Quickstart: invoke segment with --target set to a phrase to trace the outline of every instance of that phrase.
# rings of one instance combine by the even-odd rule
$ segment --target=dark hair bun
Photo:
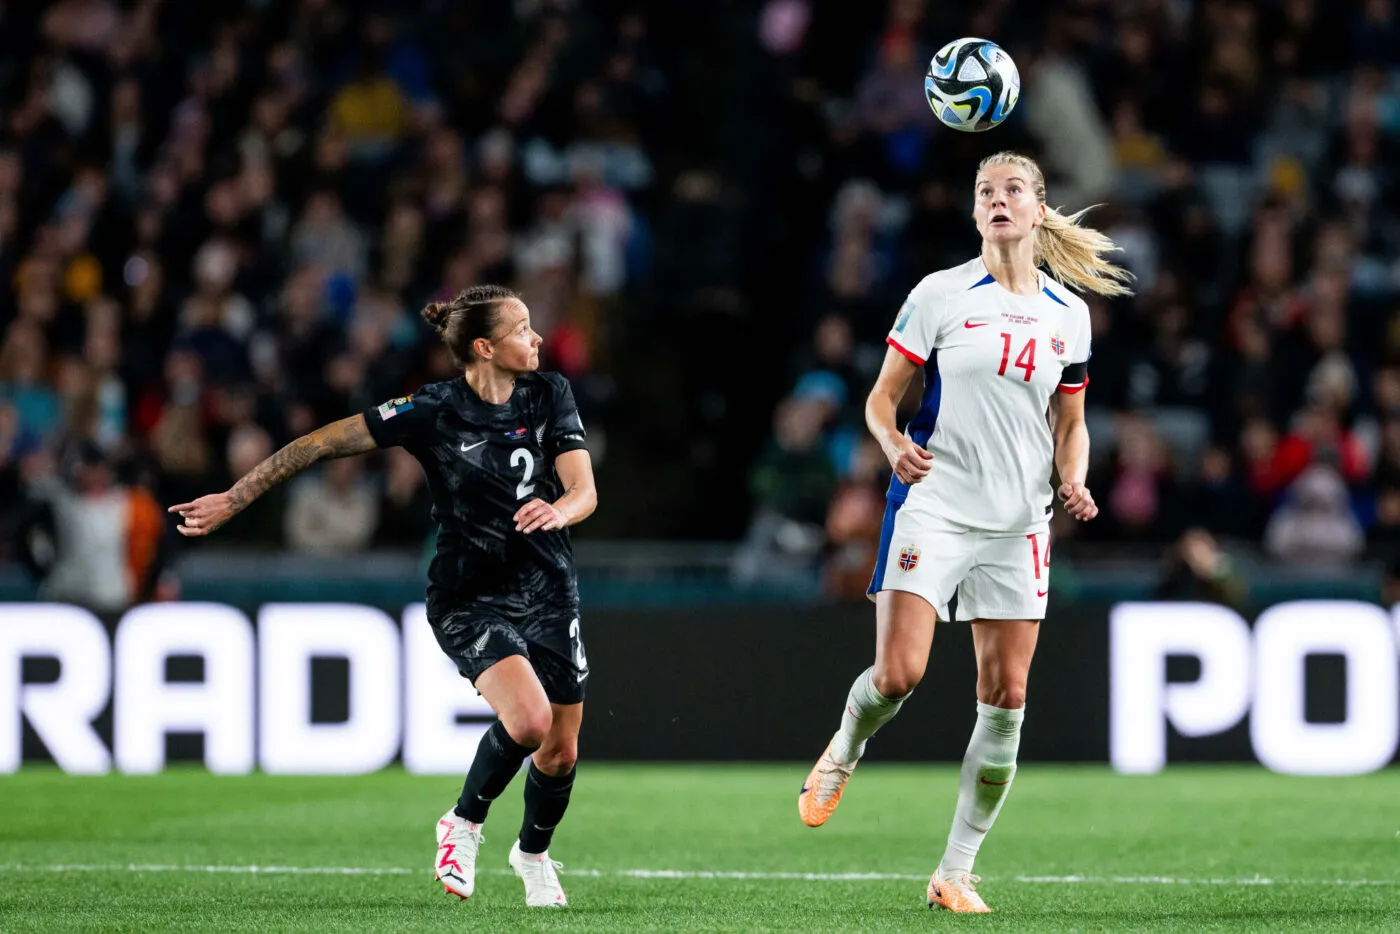
[[[448,322],[451,310],[450,305],[446,303],[432,302],[425,307],[422,313],[423,319],[430,325],[438,331],[444,330]]]

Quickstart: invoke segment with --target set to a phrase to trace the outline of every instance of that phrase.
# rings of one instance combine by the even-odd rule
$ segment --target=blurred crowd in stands
[[[1056,4],[785,1],[669,7],[605,0],[396,4],[323,0],[61,0],[0,7],[0,559],[28,564],[52,595],[114,605],[175,592],[166,505],[220,489],[297,434],[454,372],[417,310],[474,282],[500,282],[522,290],[545,342],[545,366],[570,376],[591,434],[604,508],[582,535],[743,540],[734,570],[743,578],[819,574],[830,595],[861,593],[873,562],[889,467],[865,435],[861,411],[894,313],[918,279],[976,253],[969,203],[976,161],[996,149],[1019,148],[1042,161],[1054,206],[1102,204],[1090,221],[1115,239],[1137,280],[1133,299],[1090,300],[1094,337],[1088,396],[1099,519],[1084,527],[1055,522],[1056,547],[1137,542],[1207,568],[1215,540],[1252,543],[1280,561],[1343,562],[1400,555],[1400,17],[1395,1],[1077,0]],[[219,533],[224,542],[332,555],[383,545],[420,548],[432,533],[420,472],[403,451],[327,464],[270,495]],[[938,125],[923,98],[922,74],[937,47],[963,34],[996,38],[1018,62],[1025,90],[1010,122],[990,134],[956,134]]]
[[[808,295],[810,344],[793,354],[790,392],[776,410],[772,437],[750,478],[759,513],[750,530],[747,568],[768,574],[770,550],[785,552],[789,571],[819,559],[830,594],[859,595],[875,558],[888,465],[861,430],[863,401],[884,353],[883,336],[906,293],[923,275],[975,256],[977,239],[969,215],[976,159],[998,148],[1016,148],[1037,155],[1048,177],[1050,203],[1074,209],[1102,202],[1089,221],[1121,245],[1120,261],[1136,274],[1134,298],[1110,301],[1090,296],[1094,353],[1087,399],[1094,456],[1089,482],[1103,511],[1095,522],[1078,526],[1058,514],[1052,530],[1059,549],[1076,542],[1150,545],[1205,581],[1216,575],[1217,540],[1256,546],[1274,560],[1313,566],[1400,558],[1400,131],[1400,12],[1392,0],[1326,6],[1313,0],[1106,3],[1083,0],[1031,12],[1007,2],[984,3],[954,22],[922,0],[891,0],[865,43],[861,74],[830,75],[795,42],[797,86],[828,123],[822,161],[840,160]],[[920,71],[942,41],[963,34],[997,37],[1019,64],[1025,90],[1009,124],[969,140],[939,127],[921,98]],[[820,12],[801,0],[768,4],[800,19]]]
[[[480,281],[517,284],[547,342],[547,365],[572,377],[585,410],[595,401],[594,356],[602,320],[647,261],[646,229],[629,199],[654,183],[644,134],[665,129],[647,116],[665,90],[642,15],[585,16],[558,2],[396,5],[323,2],[62,1],[0,7],[0,491],[10,556],[30,563],[56,598],[91,590],[108,606],[155,594],[171,539],[159,507],[220,490],[283,443],[321,424],[453,373],[451,358],[417,317],[420,307]],[[337,461],[273,493],[221,533],[222,539],[333,555],[376,544],[421,546],[431,531],[421,473],[408,455],[394,450],[377,459]]]

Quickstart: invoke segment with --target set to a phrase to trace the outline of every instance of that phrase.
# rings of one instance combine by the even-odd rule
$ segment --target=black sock
[[[484,823],[492,802],[502,793],[519,770],[520,765],[533,750],[517,743],[511,738],[501,721],[497,720],[491,726],[479,744],[477,752],[466,778],[455,812],[459,817],[474,823]]]
[[[525,809],[519,841],[522,852],[534,854],[546,852],[556,827],[562,819],[568,804],[575,777],[576,770],[572,769],[565,775],[553,776],[542,773],[532,761],[528,770],[524,795]]]

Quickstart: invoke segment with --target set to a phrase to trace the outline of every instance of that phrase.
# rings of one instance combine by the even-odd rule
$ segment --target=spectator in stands
[[[283,519],[286,509],[286,487],[278,486],[270,489],[244,510],[241,520],[222,532],[234,542],[273,547],[283,544]],[[274,452],[273,442],[267,431],[255,423],[247,422],[236,427],[229,433],[226,456],[229,484],[245,475]]]
[[[1043,151],[1042,161],[1057,197],[1076,208],[1097,202],[1107,194],[1114,181],[1113,142],[1103,115],[1096,106],[1084,69],[1054,43],[1047,51],[1027,57],[1021,67],[1026,68],[1026,82],[1021,105],[1025,109],[1027,124]],[[1054,42],[1054,35],[1045,37]]]
[[[868,436],[856,451],[853,469],[841,483],[831,501],[825,522],[829,546],[823,565],[822,591],[825,596],[836,599],[857,599],[865,597],[876,558],[885,508],[885,491],[889,478],[888,463],[878,445]]]
[[[1218,603],[1242,611],[1247,597],[1245,585],[1232,558],[1222,550],[1212,535],[1203,528],[1190,528],[1167,551],[1164,571],[1154,593],[1154,598],[1160,600],[1206,602]]]
[[[388,545],[418,548],[424,545],[434,528],[430,513],[431,502],[421,467],[411,454],[402,448],[394,447],[385,452],[386,467],[379,511],[380,520],[375,536],[375,541]]]
[[[1105,516],[1111,522],[1112,537],[1133,540],[1162,541],[1172,534],[1178,515],[1177,489],[1167,448],[1148,421],[1138,416],[1126,415],[1119,418],[1116,427],[1117,445],[1106,482],[1100,482],[1100,489],[1107,489]]]
[[[118,483],[111,463],[94,443],[79,444],[67,480],[53,475],[33,479],[34,493],[52,508],[55,537],[54,559],[41,588],[46,599],[73,603],[104,612],[119,612],[155,592],[166,522],[162,508],[146,487]]]
[[[1232,451],[1223,444],[1210,444],[1201,452],[1199,483],[1186,489],[1183,494],[1186,521],[1209,529],[1217,534],[1258,540],[1261,534],[1269,511],[1252,494],[1244,478],[1239,472]]]
[[[823,528],[830,499],[836,487],[836,473],[820,442],[827,409],[820,400],[788,398],[775,411],[773,437],[750,475],[750,488],[756,511],[736,563],[736,573],[747,579],[799,575],[814,568],[825,537]]]
[[[47,350],[40,324],[19,318],[10,324],[0,349],[0,395],[14,408],[20,428],[25,432],[43,436],[53,436],[60,419],[59,398],[46,378]]]
[[[1321,465],[1306,469],[1288,491],[1288,499],[1272,516],[1265,531],[1264,544],[1269,555],[1289,563],[1324,564],[1339,564],[1357,557],[1363,550],[1365,543],[1363,532],[1348,503],[1346,486],[1335,468]]]
[[[285,539],[294,550],[319,555],[345,554],[365,548],[370,542],[379,519],[379,505],[372,489],[362,478],[363,464],[357,458],[330,460],[320,472],[297,482],[290,489],[284,527]]]

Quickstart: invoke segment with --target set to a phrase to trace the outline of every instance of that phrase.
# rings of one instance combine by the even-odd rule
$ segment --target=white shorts
[[[924,510],[896,501],[888,501],[875,568],[867,594],[871,597],[883,590],[906,591],[923,597],[936,609],[939,620],[951,620],[947,606],[955,591],[958,599],[956,617],[958,621],[1010,619],[1043,620],[1049,587],[1049,523],[1019,532],[990,532],[950,523]]]

